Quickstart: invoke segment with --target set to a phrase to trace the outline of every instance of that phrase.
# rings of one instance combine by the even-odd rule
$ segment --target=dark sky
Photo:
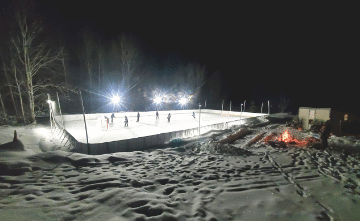
[[[248,103],[252,99],[259,103],[262,99],[276,97],[282,90],[291,101],[292,109],[297,110],[299,106],[322,107],[329,107],[344,111],[349,111],[360,115],[358,106],[359,44],[358,24],[359,18],[350,12],[351,6],[333,5],[271,5],[260,3],[251,7],[219,1],[215,3],[187,1],[131,1],[124,3],[119,1],[51,0],[35,0],[37,11],[45,16],[49,25],[60,27],[69,42],[73,41],[83,27],[88,26],[105,40],[118,35],[124,31],[136,34],[142,41],[148,52],[161,57],[174,56],[189,61],[195,61],[207,66],[209,76],[217,70],[222,73],[224,91],[227,95],[228,101],[232,100],[235,104],[247,100]]]

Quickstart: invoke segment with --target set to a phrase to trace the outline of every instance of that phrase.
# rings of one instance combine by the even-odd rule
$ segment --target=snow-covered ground
[[[114,118],[114,123],[106,127],[105,120],[103,118],[103,127],[101,127],[101,119],[95,120],[86,120],[89,140],[89,143],[101,143],[127,139],[147,136],[157,134],[196,128],[199,126],[199,116],[197,112],[195,118],[190,114],[173,114],[169,123],[167,119],[167,115],[160,115],[158,120],[156,120],[155,116],[141,116],[139,122],[136,122],[136,117],[129,118],[128,127],[124,127],[124,117],[118,118]],[[81,121],[67,121],[64,123],[66,129],[74,138],[80,142],[86,143],[86,135],[84,122],[80,120]],[[200,121],[200,125],[204,126],[226,122],[240,120],[240,117],[236,116],[226,116],[218,114],[201,113]],[[247,117],[243,115],[242,119],[246,119]]]
[[[13,129],[17,129],[20,141],[24,142],[26,151],[20,152],[0,152],[0,220],[155,220],[188,220],[192,221],[203,220],[211,221],[222,220],[360,220],[360,172],[359,155],[351,152],[344,153],[338,149],[358,148],[359,140],[355,137],[333,137],[329,139],[330,148],[324,151],[314,149],[286,148],[275,148],[265,145],[245,147],[245,144],[263,130],[277,125],[271,125],[252,128],[250,134],[232,144],[221,144],[214,142],[238,130],[215,136],[207,136],[189,139],[187,143],[180,147],[92,156],[58,150],[40,153],[39,145],[51,149],[60,142],[49,133],[49,126],[30,125],[23,127],[0,127],[1,143],[12,142]]]

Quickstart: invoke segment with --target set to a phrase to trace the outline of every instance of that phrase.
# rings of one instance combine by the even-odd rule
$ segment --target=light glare
[[[119,103],[120,101],[120,97],[116,95],[116,96],[111,97],[111,102],[115,104]]]
[[[162,98],[160,97],[155,97],[154,100],[155,103],[158,104],[162,102]]]
[[[185,98],[181,98],[179,101],[179,102],[181,105],[185,105],[187,103],[187,99]]]

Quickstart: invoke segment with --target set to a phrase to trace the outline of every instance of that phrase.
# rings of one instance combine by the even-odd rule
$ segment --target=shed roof
[[[298,109],[318,109],[327,110],[331,110],[331,108],[321,108],[307,107],[301,107]]]

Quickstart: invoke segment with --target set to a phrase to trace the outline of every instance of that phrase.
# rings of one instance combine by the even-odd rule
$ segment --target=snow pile
[[[328,140],[329,147],[335,150],[342,151],[349,151],[355,153],[360,153],[360,137],[350,136],[339,137],[335,136],[331,136]]]

